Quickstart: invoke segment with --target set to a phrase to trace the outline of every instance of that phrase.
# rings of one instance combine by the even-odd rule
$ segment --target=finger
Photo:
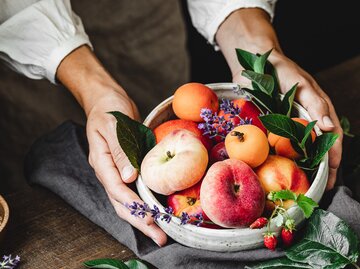
[[[166,244],[167,238],[166,234],[153,222],[152,218],[147,216],[143,219],[144,218],[134,216],[130,214],[129,210],[127,208],[120,204],[115,200],[111,198],[110,199],[110,200],[113,205],[115,209],[115,210],[120,217],[128,222],[133,226],[142,232],[147,236],[151,238],[157,245],[162,246]],[[145,220],[147,219],[151,219],[151,221]]]
[[[308,112],[312,120],[317,120],[317,124],[321,130],[326,131],[330,131],[334,129],[335,125],[334,120],[330,118],[329,105],[327,101],[320,94],[318,90],[310,89],[310,85],[305,86],[301,86],[297,94],[297,98],[300,103]]]
[[[132,182],[136,179],[138,174],[136,169],[132,166],[128,158],[120,146],[118,140],[116,136],[116,122],[113,118],[109,123],[107,131],[102,134],[107,143],[111,153],[113,161],[116,165],[117,169],[120,171],[121,179],[126,183]]]
[[[327,184],[326,189],[326,190],[330,190],[334,187],[336,180],[337,174],[337,170],[339,169],[335,169],[330,167],[329,170],[329,175]]]

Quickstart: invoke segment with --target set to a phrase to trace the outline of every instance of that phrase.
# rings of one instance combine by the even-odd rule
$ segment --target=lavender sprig
[[[172,218],[176,218],[180,220],[181,225],[189,224],[193,224],[199,226],[204,223],[214,224],[209,221],[204,221],[203,215],[201,213],[199,214],[190,215],[186,212],[182,212],[180,217],[175,216],[172,207],[164,207],[165,213],[161,212],[159,208],[155,205],[151,209],[148,204],[144,203],[143,204],[134,201],[134,202],[130,204],[126,203],[125,207],[129,209],[131,215],[138,217],[144,218],[146,215],[150,215],[153,219],[157,221],[159,219],[169,224]]]
[[[248,124],[252,124],[252,119],[244,118],[240,117],[241,108],[237,106],[234,102],[228,99],[221,99],[220,106],[220,110],[224,111],[225,115],[229,115],[230,120],[226,120],[224,116],[218,116],[217,112],[213,113],[212,110],[205,108],[201,109],[200,115],[204,122],[198,124],[198,128],[203,131],[203,135],[206,135],[213,139],[213,138],[217,138],[221,140],[221,141],[225,139],[226,135],[236,127],[240,125]],[[234,118],[239,118],[239,124],[234,124]]]
[[[0,262],[0,268],[2,269],[4,268],[8,269],[12,269],[16,268],[19,262],[20,262],[20,258],[17,254],[15,258],[14,257],[13,259],[11,254],[8,256],[4,255],[3,257],[3,261]]]

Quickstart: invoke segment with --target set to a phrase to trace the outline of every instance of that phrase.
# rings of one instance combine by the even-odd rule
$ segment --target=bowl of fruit
[[[292,146],[290,139],[269,132],[258,118],[265,113],[253,101],[253,96],[240,88],[237,84],[229,83],[207,84],[190,83],[179,88],[174,95],[161,103],[145,119],[144,124],[154,131],[157,144],[144,158],[141,165],[141,174],[137,181],[137,188],[140,196],[146,204],[154,206],[153,212],[168,216],[169,211],[175,218],[158,219],[157,223],[168,235],[181,244],[196,248],[217,251],[236,251],[256,248],[263,245],[265,233],[270,229],[272,233],[278,233],[286,220],[281,214],[276,213],[269,225],[262,223],[255,224],[269,218],[276,202],[266,200],[268,195],[281,190],[290,190],[289,195],[303,195],[318,203],[325,190],[328,174],[328,155],[324,155],[311,179],[304,170],[293,161],[301,156]],[[286,211],[287,218],[294,221],[291,225],[300,225],[306,217],[303,212],[292,200],[281,199],[282,206]],[[305,125],[312,121],[304,108],[294,102],[293,109],[295,121]],[[200,102],[201,113],[191,111],[191,103]],[[312,140],[321,133],[316,127],[310,134]],[[192,222],[199,225],[182,225],[184,222]],[[192,114],[199,114],[198,118],[190,118]],[[192,96],[189,100],[186,96],[187,92]],[[281,221],[282,225],[275,225]]]
[[[177,242],[190,247],[207,250],[225,252],[252,249],[264,246],[274,250],[279,236],[284,246],[292,245],[294,230],[310,217],[324,193],[328,177],[328,153],[338,136],[332,133],[322,133],[310,117],[306,110],[294,101],[297,83],[284,94],[280,94],[279,82],[274,67],[266,60],[271,51],[262,55],[256,55],[238,49],[238,60],[245,69],[241,74],[252,82],[248,88],[232,83],[217,83],[213,84],[189,83],[178,88],[173,95],[155,107],[142,124],[135,121],[120,112],[111,112],[117,119],[117,134],[120,145],[139,174],[136,184],[138,192],[144,203],[133,202],[125,205],[135,217],[152,216],[161,229]]]

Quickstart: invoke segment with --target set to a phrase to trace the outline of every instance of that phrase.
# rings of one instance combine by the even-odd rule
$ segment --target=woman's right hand
[[[139,120],[139,114],[135,105],[125,92],[110,76],[105,70],[95,56],[88,47],[84,46],[74,51],[65,58],[60,65],[57,72],[57,77],[73,94],[85,111],[87,118],[87,124],[86,129],[89,146],[89,162],[95,172],[97,177],[103,186],[118,216],[125,220],[148,236],[158,245],[162,246],[166,243],[167,237],[165,233],[156,225],[150,215],[143,218],[133,216],[124,204],[130,204],[134,201],[143,203],[137,194],[126,185],[132,182],[137,178],[137,171],[133,168],[118,142],[116,131],[116,118],[106,112],[119,111],[134,119]]]

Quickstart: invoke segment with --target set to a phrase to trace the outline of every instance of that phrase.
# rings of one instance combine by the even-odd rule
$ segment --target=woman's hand
[[[60,65],[57,72],[57,78],[71,91],[85,111],[87,118],[87,124],[86,129],[89,146],[89,163],[93,167],[97,177],[104,187],[113,206],[118,216],[125,220],[151,238],[160,246],[164,245],[167,239],[166,234],[154,223],[152,218],[148,216],[144,218],[137,218],[131,215],[128,209],[124,206],[126,203],[131,204],[133,201],[142,202],[138,195],[126,185],[132,182],[137,178],[137,172],[132,166],[119,144],[116,134],[116,118],[106,112],[119,111],[134,119],[139,120],[139,114],[135,105],[125,92],[110,76],[105,70],[88,47],[83,46],[76,50],[67,56]]]
[[[331,189],[335,185],[337,170],[341,161],[342,151],[342,146],[343,132],[338,118],[336,114],[335,109],[330,99],[313,78],[313,77],[284,55],[281,52],[273,51],[269,59],[276,69],[278,74],[281,89],[284,93],[292,87],[295,83],[299,82],[299,84],[296,95],[296,99],[309,113],[312,120],[317,120],[317,124],[322,131],[331,131],[337,133],[339,137],[329,152],[329,164],[330,168],[327,189]],[[244,83],[249,84],[248,80],[241,76],[241,70],[233,76],[233,81],[240,84]]]
[[[216,35],[216,39],[228,63],[233,75],[233,81],[242,84],[249,84],[250,81],[241,76],[242,68],[238,62],[234,48],[241,48],[256,53],[264,53],[272,48],[274,49],[270,55],[269,60],[276,68],[283,93],[291,88],[295,83],[299,83],[296,96],[297,101],[308,110],[312,120],[317,120],[317,124],[322,131],[331,131],[340,135],[329,153],[329,163],[330,169],[327,189],[333,188],[336,180],[336,175],[341,159],[343,133],[333,105],[330,99],[311,76],[282,53],[276,34],[271,24],[267,13],[260,9],[254,8],[248,8],[235,11],[227,18],[219,28]]]

